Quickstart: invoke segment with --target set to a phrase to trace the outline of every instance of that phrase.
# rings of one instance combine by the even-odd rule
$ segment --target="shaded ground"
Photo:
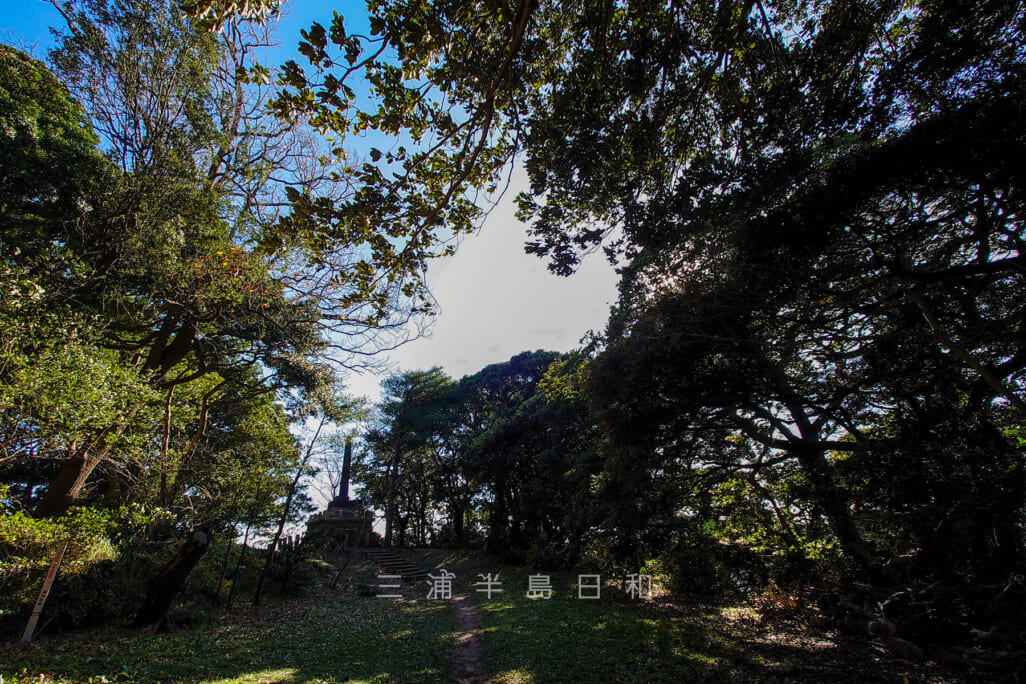
[[[398,591],[403,598],[384,599],[378,568],[358,557],[353,559],[339,588],[328,590],[331,572],[304,598],[273,601],[255,610],[242,601],[234,612],[168,635],[142,635],[126,629],[111,628],[61,636],[44,636],[30,648],[6,647],[0,654],[0,680],[5,684],[35,682],[208,682],[212,683],[491,682],[498,684],[557,682],[761,681],[768,682],[1016,682],[1022,656],[1010,657],[1006,664],[965,661],[960,654],[929,649],[921,662],[904,661],[887,652],[881,641],[853,637],[825,626],[809,626],[807,612],[782,620],[769,621],[747,606],[730,606],[697,597],[643,601],[632,599],[613,584],[602,584],[600,600],[583,600],[577,597],[576,573],[546,573],[552,588],[551,599],[527,598],[530,570],[501,566],[471,552],[414,551],[411,558],[426,567],[453,572],[453,601],[428,600],[429,583],[405,584]],[[489,597],[480,584],[489,573],[503,589]],[[956,654],[960,662],[945,661]]]
[[[44,634],[28,648],[0,645],[0,679],[4,684],[21,683],[180,682],[239,684],[371,682],[377,684],[400,682],[445,682],[456,632],[454,614],[444,602],[375,599],[376,571],[372,565],[355,558],[337,590],[327,589],[333,574],[327,567],[320,582],[304,598],[268,599],[257,609],[247,604],[250,597],[239,597],[230,615],[217,614],[189,628],[162,635],[143,635],[129,629],[112,627],[59,636]]]
[[[869,682],[1026,682],[1022,655],[984,659],[958,649],[928,648],[922,661],[901,660],[885,648],[884,641],[850,635],[831,626],[807,606],[792,615],[770,620],[748,605],[734,606],[702,596],[677,597],[663,596],[651,601],[633,600],[614,583],[603,584],[600,600],[578,599],[577,573],[546,572],[554,592],[549,600],[527,598],[531,570],[502,566],[474,553],[426,550],[411,552],[415,560],[428,567],[444,567],[456,574],[455,583],[480,609],[482,621],[482,664],[487,681],[508,684],[527,682],[645,682],[668,681]],[[473,584],[488,573],[501,575],[504,591],[489,598]]]

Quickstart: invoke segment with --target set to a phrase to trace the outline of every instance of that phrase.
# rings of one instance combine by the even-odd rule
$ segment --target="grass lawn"
[[[0,684],[28,682],[194,682],[234,684],[321,682],[445,682],[455,627],[454,616],[446,603],[408,600],[380,600],[351,589],[334,591],[319,586],[308,596],[297,599],[270,600],[258,608],[243,606],[213,624],[160,635],[144,635],[130,630],[110,628],[57,637],[42,637],[27,649],[16,646],[0,653]],[[354,567],[361,581],[367,581],[366,568]]]
[[[548,573],[553,591],[551,599],[527,598],[529,569],[503,566],[473,552],[413,551],[408,555],[425,566],[454,571],[453,594],[470,596],[480,617],[481,668],[489,682],[508,684],[580,682],[798,682],[924,682],[999,681],[986,673],[947,670],[932,660],[914,664],[893,658],[878,642],[846,637],[832,630],[808,627],[800,622],[761,622],[754,610],[694,599],[632,600],[612,584],[604,585],[598,601],[577,598],[577,573]],[[272,600],[259,608],[241,607],[209,624],[162,635],[145,635],[123,629],[109,628],[62,636],[44,636],[29,648],[7,647],[0,651],[0,684],[38,682],[207,682],[211,683],[390,682],[447,682],[456,634],[453,608],[448,602],[427,599],[428,585],[405,588],[403,600],[374,597],[377,570],[367,562],[352,564],[348,588],[332,591],[320,585],[303,598]],[[474,585],[485,573],[497,574],[503,591],[489,598]]]
[[[799,621],[763,621],[753,609],[695,597],[673,599],[664,595],[648,602],[630,598],[615,581],[603,584],[599,600],[578,599],[578,572],[547,572],[553,591],[550,599],[528,598],[529,576],[538,571],[501,565],[472,552],[418,551],[423,564],[444,567],[457,575],[453,583],[474,600],[481,615],[484,669],[490,683],[505,684],[592,682],[884,682],[916,682],[995,681],[965,672],[953,673],[931,662],[911,663],[894,658],[879,643],[848,637],[833,630],[811,628]],[[500,576],[503,592],[488,596],[473,584],[489,573]]]

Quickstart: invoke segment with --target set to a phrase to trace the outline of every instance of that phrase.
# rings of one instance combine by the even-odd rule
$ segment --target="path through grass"
[[[801,621],[761,623],[753,610],[690,599],[643,602],[631,599],[611,585],[603,586],[600,600],[578,599],[575,573],[548,573],[553,590],[552,599],[527,598],[529,569],[502,566],[472,552],[420,551],[409,554],[423,566],[454,571],[453,593],[474,602],[481,620],[479,673],[495,684],[533,684],[575,682],[653,682],[794,681],[925,682],[988,681],[983,673],[946,671],[934,662],[910,663],[892,658],[877,642],[846,637],[832,630],[806,627]],[[187,682],[252,684],[442,682],[454,671],[455,611],[450,602],[427,599],[427,585],[406,586],[403,599],[376,598],[376,567],[357,563],[350,569],[356,577],[346,590],[315,589],[309,596],[241,610],[211,624],[164,635],[143,635],[123,629],[94,630],[61,637],[45,637],[28,649],[8,648],[0,653],[0,684],[124,682]],[[499,577],[503,591],[488,598],[473,585],[488,572]]]
[[[604,584],[598,600],[578,598],[578,572],[546,572],[553,590],[550,599],[528,598],[529,576],[538,571],[500,565],[479,554],[467,552],[422,551],[415,554],[424,566],[444,567],[457,575],[453,583],[476,602],[482,619],[482,664],[487,680],[495,684],[550,684],[578,682],[826,682],[888,682],[915,681],[944,682],[967,681],[966,673],[950,673],[934,663],[908,663],[892,657],[877,643],[849,637],[832,630],[810,628],[800,620],[777,622],[762,621],[754,610],[691,597],[674,600],[664,597],[648,602],[630,598],[616,583]],[[473,584],[489,573],[501,577],[503,591],[489,597]]]

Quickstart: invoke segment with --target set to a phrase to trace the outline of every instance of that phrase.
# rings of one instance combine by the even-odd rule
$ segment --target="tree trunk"
[[[251,529],[251,524],[247,524],[244,540],[233,573],[232,582],[226,602],[225,610],[226,612],[231,610],[243,563],[248,550],[248,539]]]
[[[220,600],[220,594],[228,569],[230,562],[230,556],[233,546],[232,542],[226,545],[226,550],[215,593],[215,606],[219,604]],[[236,490],[233,497],[228,522],[228,529],[234,532],[234,520],[237,509],[237,504],[239,496],[239,490]]]
[[[169,506],[168,478],[171,428],[172,410],[172,404],[175,387],[173,384],[168,390],[166,399],[160,462],[160,476],[158,498],[161,506],[165,507]]]
[[[64,515],[81,492],[92,472],[105,459],[108,449],[105,441],[102,437],[96,448],[85,447],[75,454],[65,459],[57,476],[48,486],[43,496],[35,508],[33,515],[37,518],[58,518]]]
[[[316,443],[320,433],[328,421],[327,416],[322,416],[316,431],[307,448],[306,453],[291,483],[275,535],[268,547],[266,560],[258,581],[253,601],[254,606],[259,605],[264,584],[272,566],[275,552],[283,533],[299,483],[305,468],[311,457]]]
[[[197,450],[201,440],[205,437],[208,424],[211,399],[228,381],[223,380],[203,396],[199,417],[198,425],[192,439],[182,455],[173,481],[170,488],[170,500],[175,501],[183,494],[186,487],[186,479],[191,461]]]
[[[827,516],[845,554],[856,562],[874,578],[878,576],[879,567],[875,560],[871,550],[862,537],[855,523],[844,497],[833,481],[823,450],[807,448],[796,450],[797,459],[812,485],[816,502]]]
[[[465,545],[465,523],[464,519],[465,513],[463,506],[450,505],[451,511],[453,528],[458,547],[463,548]]]
[[[48,486],[42,498],[36,506],[33,513],[35,518],[58,518],[64,514],[81,492],[93,471],[106,457],[109,451],[111,441],[117,439],[134,417],[142,404],[138,402],[130,411],[121,424],[111,425],[101,430],[93,440],[77,450],[73,450],[73,454],[65,459],[57,476]]]
[[[408,527],[409,517],[408,515],[406,516],[397,516],[399,533],[398,536],[398,546],[403,549],[406,545],[406,532]]]
[[[427,534],[428,528],[426,512],[426,503],[422,503],[419,513],[419,534],[421,547],[427,547]]]
[[[192,347],[199,329],[198,323],[191,318],[180,324],[173,340],[165,347],[169,335],[159,337],[151,347],[146,366],[146,370],[158,372],[158,377],[162,377],[172,368],[185,359]],[[163,325],[161,333],[165,332]]]
[[[188,576],[211,544],[208,532],[196,530],[191,533],[188,540],[180,549],[176,555],[149,583],[149,591],[131,626],[149,631],[160,631],[166,627],[167,619],[175,599],[183,587]]]
[[[508,527],[507,502],[505,493],[506,485],[506,474],[501,470],[496,474],[494,493],[494,498],[489,525],[489,532],[487,542],[488,551],[494,553],[500,553],[504,550],[508,537]]]
[[[390,465],[388,476],[388,486],[386,498],[385,523],[385,532],[384,543],[387,548],[393,547],[393,531],[395,512],[396,483],[398,467],[401,453],[399,444],[395,445],[392,462]]]

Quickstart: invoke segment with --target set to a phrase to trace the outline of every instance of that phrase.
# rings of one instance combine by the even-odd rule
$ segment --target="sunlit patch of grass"
[[[532,673],[524,669],[512,669],[498,674],[488,681],[498,684],[533,684],[536,680]]]
[[[243,615],[233,615],[210,627],[161,635],[144,635],[120,629],[96,630],[66,637],[44,638],[23,652],[13,652],[0,667],[3,684],[49,681],[58,684],[74,682],[203,682],[207,684],[319,682],[334,684],[345,682],[443,682],[448,671],[450,650],[455,637],[455,620],[446,603],[405,600],[388,601],[323,592],[306,599],[273,602]]]
[[[296,681],[296,671],[293,667],[288,669],[271,670],[249,673],[230,679],[207,680],[203,684],[235,684],[290,684]]]
[[[497,601],[495,599],[479,604],[478,609],[481,611],[493,613],[505,611],[514,608],[514,603],[507,601],[503,602]]]
[[[720,658],[709,654],[695,651],[686,654],[685,658],[691,662],[703,665],[715,665],[720,662]]]
[[[458,574],[454,594],[468,597],[480,616],[483,675],[496,684],[546,684],[552,682],[591,682],[848,681],[855,674],[867,681],[902,681],[893,670],[882,669],[875,651],[804,627],[750,619],[751,608],[729,608],[688,598],[647,602],[632,600],[612,585],[603,586],[601,600],[577,599],[576,573],[551,573],[552,598],[527,598],[528,577],[536,571],[503,566],[473,552],[424,551],[419,559],[424,567],[445,568]],[[396,684],[404,682],[444,682],[452,664],[452,649],[458,635],[451,602],[429,601],[419,587],[403,600],[382,600],[351,592],[320,592],[308,599],[274,602],[225,617],[217,624],[155,637],[112,628],[56,638],[46,636],[27,650],[8,649],[0,659],[1,684],[83,684],[201,682],[205,684]],[[504,592],[490,599],[475,592],[472,584],[478,573],[501,573]],[[897,673],[918,680],[957,681],[953,679],[912,676],[924,673],[905,669]]]
[[[754,607],[748,606],[734,606],[721,608],[718,615],[731,622],[745,621],[755,623],[761,622],[762,617]]]

